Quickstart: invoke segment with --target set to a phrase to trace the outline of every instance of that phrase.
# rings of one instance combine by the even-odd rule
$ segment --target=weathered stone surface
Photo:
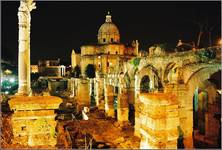
[[[129,109],[127,108],[117,108],[117,120],[120,122],[128,121],[128,117]]]
[[[104,78],[96,78],[95,87],[96,99],[95,97],[96,101],[96,106],[97,106],[99,110],[104,110],[105,108],[105,104],[104,89]]]
[[[62,101],[62,99],[57,97],[49,96],[34,96],[30,97],[24,96],[16,96],[18,97],[13,97],[9,102],[10,108],[15,111],[14,112],[14,113],[11,120],[13,129],[13,134],[14,136],[13,143],[18,143],[22,145],[35,146],[48,146],[52,147],[56,145],[56,140],[57,142],[55,128],[57,123],[55,120],[55,116],[53,108],[54,109],[58,109],[59,105]]]
[[[178,107],[178,103],[176,98],[175,96],[170,94],[171,93],[155,93],[151,94],[145,93],[147,94],[141,94],[139,98],[143,104],[140,104],[140,109],[135,110],[142,110],[137,112],[137,120],[140,120],[140,125],[136,124],[137,132],[133,133],[138,135],[138,128],[140,128],[141,139],[141,143],[140,148],[146,148],[144,149],[151,148],[149,149],[177,148],[177,144],[178,132],[177,128],[179,125]]]
[[[57,109],[62,101],[62,99],[54,96],[16,96],[12,98],[11,99],[9,102],[10,108],[13,110],[17,110],[15,111],[22,110],[33,110],[50,109]]]
[[[105,91],[104,89],[105,93],[105,109],[106,115],[114,118],[115,117],[114,112],[114,87],[110,85],[105,85]]]

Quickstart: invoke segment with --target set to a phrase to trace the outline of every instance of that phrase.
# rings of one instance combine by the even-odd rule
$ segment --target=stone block
[[[154,93],[150,94],[141,94],[139,98],[141,102],[138,107],[140,109],[136,109],[137,119],[140,118],[140,124],[141,142],[141,146],[140,148],[150,149],[177,148],[178,129],[176,128],[178,127],[180,123],[179,119],[178,104],[177,99],[175,96],[168,93],[158,93],[152,94]],[[138,132],[139,125],[137,125],[137,130]]]
[[[49,96],[17,96],[19,97],[14,97],[9,101],[10,109],[14,110],[14,114],[12,116],[12,124],[14,139],[13,138],[13,143],[18,143],[22,145],[35,146],[48,146],[53,147],[55,146],[57,142],[55,128],[57,123],[55,120],[55,116],[53,108],[54,109],[58,109],[59,105],[62,101],[62,99],[57,97]]]
[[[120,122],[128,121],[128,119],[129,109],[127,108],[117,108],[117,120]]]
[[[156,119],[156,118],[147,117],[147,123],[146,121],[147,125],[145,125],[149,128],[153,129],[154,130],[164,130],[166,127],[166,118],[160,118]]]
[[[172,117],[166,119],[166,129],[169,130],[173,129],[177,129],[177,126],[179,126],[179,118],[177,117],[170,118]]]
[[[164,148],[169,149],[177,149],[177,139],[174,140],[168,141],[167,140],[166,147]]]

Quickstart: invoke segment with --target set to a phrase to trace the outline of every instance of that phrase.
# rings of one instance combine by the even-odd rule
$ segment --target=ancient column
[[[85,79],[75,79],[77,82],[77,94],[76,98],[77,106],[77,111],[79,111],[83,110],[83,107],[90,107],[90,100],[89,87],[90,89],[89,84],[89,80]]]
[[[105,84],[104,90],[105,100],[105,112],[107,116],[115,118],[113,117],[115,117],[114,112],[114,87],[112,85],[108,85],[106,81]]]
[[[95,96],[96,102],[96,106],[97,106],[99,110],[104,110],[105,106],[104,108],[104,78],[96,77],[95,90],[96,98]]]
[[[129,106],[128,101],[129,93],[128,95],[129,90],[127,86],[126,85],[125,78],[124,80],[124,75],[122,75],[124,74],[120,75],[119,81],[119,85],[120,91],[118,97],[117,112],[117,120],[120,122],[128,122]]]
[[[134,108],[135,106],[135,120],[134,131],[134,135],[138,137],[142,136],[140,134],[140,124],[141,126],[140,119],[140,114],[141,110],[140,107],[141,109],[140,105],[141,105],[139,98],[140,88],[138,84],[138,83],[139,78],[137,74],[135,77],[134,86],[135,84],[135,90],[134,95],[135,93],[134,97],[135,101]]]
[[[30,80],[30,27],[31,17],[30,12],[37,7],[35,7],[35,3],[33,3],[33,0],[21,0],[20,2],[20,6],[18,12],[18,16],[19,24],[18,22],[19,28],[19,52],[18,71],[19,82],[18,95],[28,95],[31,93]]]
[[[35,3],[31,0],[21,0],[19,9],[18,13],[19,21],[19,63],[18,67],[19,73],[19,86],[17,95],[13,97],[8,101],[10,108],[13,112],[11,119],[13,131],[13,140],[12,142],[16,145],[21,145],[20,148],[29,146],[43,146],[49,148],[55,148],[57,142],[56,131],[55,129],[57,122],[55,119],[56,115],[54,110],[58,109],[62,99],[58,97],[50,96],[30,96],[31,91],[30,84],[30,18],[31,20],[30,14],[31,10],[35,8]]]

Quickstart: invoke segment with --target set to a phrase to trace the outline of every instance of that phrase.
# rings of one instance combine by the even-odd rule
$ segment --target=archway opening
[[[150,77],[147,75],[143,76],[143,78],[141,79],[140,86],[140,92],[142,93],[146,93],[150,92],[151,88],[150,83],[151,85]]]
[[[163,78],[163,82],[166,84],[167,83],[176,83],[177,82],[178,74],[178,67],[175,63],[172,63],[168,64],[165,70]]]
[[[196,88],[194,93],[193,102],[193,110],[194,108],[193,115],[193,124],[194,132],[198,132],[198,134],[205,135],[205,128],[206,122],[205,118],[208,107],[208,94],[207,92],[200,89],[201,88]]]
[[[220,148],[221,146],[221,120],[220,122],[221,116],[221,71],[219,71],[211,75],[209,79],[205,80],[204,80],[200,83],[198,85],[194,91],[193,98],[193,131],[194,147],[197,148],[202,148],[206,147],[211,148]]]

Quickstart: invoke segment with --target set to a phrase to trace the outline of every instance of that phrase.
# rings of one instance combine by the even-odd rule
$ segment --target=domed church
[[[122,69],[118,66],[122,66],[122,64],[132,58],[137,56],[138,54],[138,45],[139,45],[137,40],[132,42],[130,45],[125,45],[120,42],[120,33],[118,28],[112,21],[112,17],[110,13],[108,12],[105,19],[105,23],[103,23],[100,27],[98,31],[97,37],[98,39],[98,43],[91,45],[84,45],[80,47],[81,51],[81,54],[76,54],[74,50],[72,50],[71,58],[71,62],[73,69],[78,64],[81,68],[81,73],[84,75],[87,65],[92,64],[96,67],[96,72],[100,74],[105,75],[108,73],[117,73]]]

